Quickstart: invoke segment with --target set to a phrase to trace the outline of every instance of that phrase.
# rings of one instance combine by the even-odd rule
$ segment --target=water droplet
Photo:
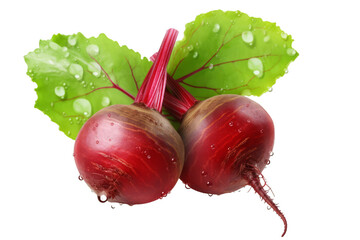
[[[250,123],[252,121],[249,119],[247,119],[247,123]]]
[[[235,124],[231,121],[229,123],[230,128],[231,127]]]
[[[98,201],[102,203],[108,202],[107,201],[108,199],[106,195],[102,195],[100,196],[96,196],[98,197]]]
[[[83,181],[83,178],[80,174],[78,177],[78,180]]]
[[[220,28],[221,28],[219,24],[215,24],[212,31],[216,33],[219,32]]]
[[[252,44],[254,39],[253,33],[250,31],[246,31],[242,33],[242,39],[245,43],[250,44]]]
[[[88,70],[92,72],[92,74],[96,77],[100,77],[101,73],[101,68],[99,64],[95,62],[92,62],[88,64]]]
[[[268,92],[272,92],[273,90],[273,88],[271,86],[268,90]]]
[[[198,53],[196,50],[193,54],[193,58],[197,58],[199,54]]]
[[[266,165],[269,165],[270,164],[270,160],[268,159],[267,158]]]
[[[110,98],[106,96],[103,96],[102,100],[101,101],[101,105],[104,107],[106,107],[110,105]]]
[[[115,209],[115,206],[111,205],[111,208],[114,209]]]
[[[268,35],[266,36],[265,36],[263,40],[265,41],[263,42],[269,42],[270,38],[270,36]]]
[[[62,86],[59,86],[55,87],[54,91],[56,96],[61,97],[59,98],[64,98],[65,94],[65,88]]]
[[[212,63],[208,65],[210,66],[208,67],[210,70],[214,68],[214,65]]]
[[[271,157],[274,156],[274,152],[272,151],[270,151],[270,155]]]
[[[114,126],[114,122],[110,122],[112,123],[109,125]]]
[[[263,75],[263,65],[262,61],[258,58],[252,58],[248,60],[248,68],[253,71],[253,74],[258,77],[261,78]]]
[[[99,144],[99,140],[96,140],[96,144]]]
[[[151,155],[147,155],[147,159],[151,159]]]
[[[239,128],[237,131],[239,132],[237,133],[241,133],[243,131]]]
[[[171,162],[174,164],[176,164],[176,160],[173,156],[171,159]]]
[[[202,176],[205,177],[207,176],[207,173],[204,169],[201,173]]]
[[[99,54],[99,48],[98,46],[94,44],[91,44],[87,46],[86,49],[87,53],[91,56],[95,56]]]
[[[77,42],[76,35],[73,35],[68,37],[68,42],[71,46],[75,46]]]
[[[209,197],[212,197],[214,195],[212,194],[208,194]]]
[[[283,33],[282,31],[281,36],[283,39],[287,39],[288,35],[284,32]]]
[[[163,198],[167,196],[167,193],[163,192],[161,192],[161,198]]]
[[[271,210],[271,207],[269,206],[267,206],[267,210]]]
[[[54,50],[56,50],[60,49],[60,47],[57,43],[50,41],[49,44],[50,48]]]
[[[294,56],[296,53],[296,51],[292,48],[288,48],[287,50],[287,54],[290,56]]]
[[[208,187],[212,187],[213,184],[209,181],[207,182],[206,183],[206,184]]]
[[[78,98],[80,99],[76,99],[73,103],[73,108],[76,113],[78,113],[82,114],[87,117],[89,117],[91,114],[92,108],[91,104],[88,100],[83,98]]]
[[[231,149],[231,147],[228,147],[227,150],[230,151]]]
[[[63,48],[62,46],[62,51],[64,52],[68,51],[68,48],[64,46]]]
[[[261,134],[264,133],[264,129],[260,129],[260,132]]]
[[[211,144],[213,145],[210,145],[210,147],[213,151],[215,148],[215,144]]]
[[[83,77],[83,69],[81,65],[77,64],[72,64],[69,66],[69,70],[70,74],[74,75],[74,76],[77,80],[81,80]]]
[[[106,115],[110,118],[111,117],[111,113],[109,113]]]
[[[185,184],[185,188],[187,189],[191,189],[190,188],[188,184]]]
[[[192,46],[194,45],[190,45],[187,47],[188,51],[192,51],[194,47]]]
[[[285,70],[285,74],[287,74],[289,72],[287,68]]]

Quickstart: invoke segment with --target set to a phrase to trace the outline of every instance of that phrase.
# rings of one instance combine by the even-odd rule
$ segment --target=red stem
[[[150,108],[156,109],[157,111],[161,112],[162,108],[165,90],[167,77],[167,65],[169,61],[178,33],[178,31],[174,29],[169,29],[166,33],[153,65],[150,69],[141,86],[134,103],[143,103]]]
[[[248,185],[250,185],[261,198],[278,214],[282,220],[284,224],[284,231],[281,237],[283,237],[285,234],[287,230],[287,221],[284,215],[280,210],[278,207],[268,195],[266,191],[264,189],[260,182],[260,179],[258,174],[252,170],[249,170],[244,176],[244,178],[248,181]]]

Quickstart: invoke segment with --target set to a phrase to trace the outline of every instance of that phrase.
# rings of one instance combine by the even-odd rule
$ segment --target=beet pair
[[[123,203],[132,205],[150,202],[166,196],[175,185],[179,177],[188,186],[198,191],[210,194],[220,194],[232,192],[249,184],[283,220],[285,226],[284,235],[287,228],[286,219],[268,195],[260,181],[263,170],[268,163],[274,142],[274,127],[271,118],[261,106],[248,98],[236,95],[220,95],[199,102],[177,83],[167,75],[166,69],[178,32],[171,28],[167,33],[152,66],[141,87],[133,105],[115,105],[102,109],[91,117],[83,126],[76,139],[74,154],[77,167],[82,178],[98,196],[105,195],[107,201]],[[181,123],[178,134],[167,119],[160,115],[164,98],[164,105]],[[168,77],[168,92],[164,94]]]

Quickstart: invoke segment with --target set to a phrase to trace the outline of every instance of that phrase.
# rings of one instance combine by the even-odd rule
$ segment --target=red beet
[[[77,167],[82,178],[97,195],[101,201],[106,200],[113,202],[125,203],[130,205],[150,202],[160,198],[166,196],[176,183],[182,170],[184,158],[184,147],[180,136],[168,121],[160,113],[166,82],[166,67],[177,35],[177,31],[170,29],[165,37],[158,56],[143,83],[134,104],[130,105],[114,105],[103,109],[96,113],[84,124],[77,137],[75,144],[74,155]],[[100,199],[103,194],[107,199]]]
[[[220,95],[198,102],[183,88],[173,80],[169,79],[168,85],[173,95],[167,93],[164,104],[169,111],[181,121],[179,132],[183,140],[185,148],[185,163],[180,179],[191,188],[204,193],[213,194],[221,194],[233,192],[247,185],[251,186],[260,196],[283,220],[285,228],[282,237],[287,231],[287,222],[283,214],[269,196],[261,183],[261,178],[265,181],[261,173],[269,161],[274,142],[274,127],[272,119],[260,105],[246,97],[237,95]]]

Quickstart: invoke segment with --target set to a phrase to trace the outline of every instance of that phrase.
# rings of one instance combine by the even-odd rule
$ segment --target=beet
[[[114,105],[101,110],[88,120],[78,135],[75,145],[75,159],[78,170],[83,179],[98,196],[105,195],[108,201],[114,202],[125,203],[130,205],[150,202],[165,196],[175,185],[179,177],[183,165],[184,151],[182,142],[180,137],[168,120],[163,117],[160,113],[141,104],[131,105]]]
[[[114,105],[103,109],[96,113],[84,124],[76,138],[74,152],[75,161],[81,177],[96,194],[101,202],[106,201],[130,204],[128,205],[147,203],[166,196],[175,185],[183,168],[184,156],[184,148],[181,138],[169,121],[160,115],[166,82],[166,69],[178,32],[171,28],[167,33],[161,46],[157,57],[145,79],[132,105]]]
[[[246,97],[237,95],[218,95],[202,101],[198,101],[193,97],[173,79],[168,79],[168,92],[166,93],[164,105],[173,115],[181,121],[179,132],[183,140],[185,148],[185,159],[184,168],[180,178],[186,185],[195,190],[209,194],[221,194],[233,192],[247,185],[251,186],[260,196],[280,217],[284,223],[284,231],[282,237],[287,231],[287,222],[283,214],[269,196],[264,188],[267,184],[261,172],[270,161],[269,159],[272,152],[274,141],[274,125],[270,116],[260,105]],[[260,180],[265,181],[263,185]]]

